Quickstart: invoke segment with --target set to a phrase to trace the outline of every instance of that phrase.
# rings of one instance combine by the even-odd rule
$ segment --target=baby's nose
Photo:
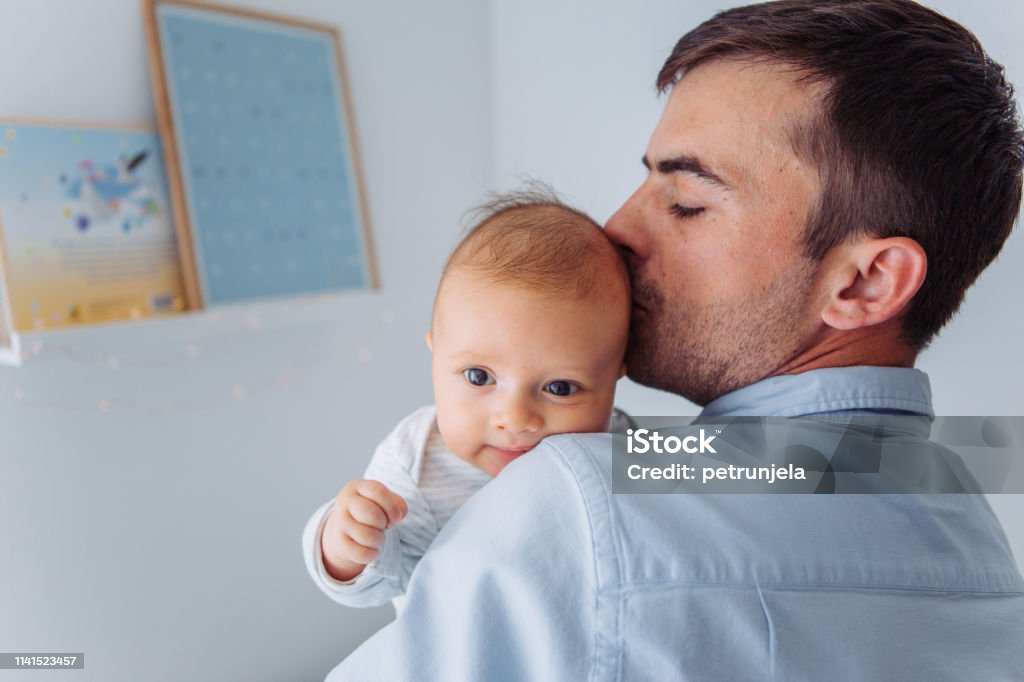
[[[534,432],[540,429],[542,421],[539,413],[524,401],[509,401],[493,416],[496,429],[515,433],[524,432]]]

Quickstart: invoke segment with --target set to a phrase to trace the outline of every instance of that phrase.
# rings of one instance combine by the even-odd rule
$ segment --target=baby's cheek
[[[437,414],[437,421],[438,429],[445,442],[450,448],[454,449],[455,444],[453,441],[453,436],[457,433],[457,429],[454,428],[447,414],[439,410]]]
[[[447,446],[460,457],[465,459],[467,444],[465,425],[460,422],[457,410],[451,413],[439,409],[437,416],[438,428],[441,435]]]
[[[577,432],[603,432],[607,430],[608,424],[611,414],[612,407],[610,403],[606,406],[602,404],[582,415],[574,430]]]

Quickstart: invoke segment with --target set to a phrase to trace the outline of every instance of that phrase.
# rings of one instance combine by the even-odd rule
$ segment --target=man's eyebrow
[[[656,164],[657,171],[662,174],[687,173],[729,190],[735,189],[735,185],[709,169],[700,159],[694,156],[685,154],[670,158],[658,160]],[[652,166],[646,154],[642,159],[643,165],[650,171]]]

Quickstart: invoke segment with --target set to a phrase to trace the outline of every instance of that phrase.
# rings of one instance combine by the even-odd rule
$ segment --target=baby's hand
[[[345,485],[338,494],[332,511],[325,525],[321,546],[325,567],[330,575],[336,579],[344,581],[350,580],[359,575],[365,566],[375,559],[384,543],[384,530],[397,524],[406,514],[408,510],[405,500],[378,481],[368,480],[354,480]]]

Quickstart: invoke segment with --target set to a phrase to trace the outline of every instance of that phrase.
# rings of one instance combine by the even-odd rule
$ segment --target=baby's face
[[[433,355],[432,365],[439,431],[447,444],[459,457],[496,476],[508,463],[529,451],[545,436],[561,433],[606,431],[617,381],[624,373],[623,361],[629,322],[629,297],[624,284],[596,300],[575,300],[570,296],[548,296],[513,286],[496,284],[473,274],[457,270],[448,273],[437,302],[433,331],[427,336]]]

